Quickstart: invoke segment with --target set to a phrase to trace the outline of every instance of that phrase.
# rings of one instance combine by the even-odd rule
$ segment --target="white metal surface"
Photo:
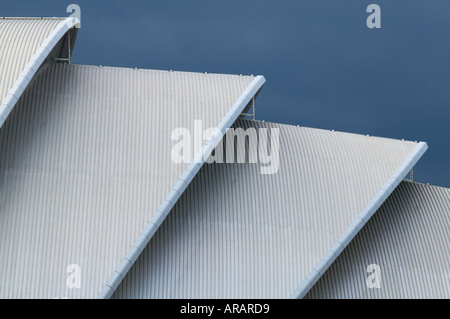
[[[0,270],[0,297],[43,298],[65,297],[76,298],[89,298],[96,297],[125,256],[133,256],[133,250],[138,249],[143,235],[148,237],[152,227],[161,222],[161,208],[167,200],[177,201],[171,192],[181,177],[186,179],[186,169],[191,168],[192,176],[199,167],[186,164],[174,164],[171,159],[171,133],[174,128],[183,127],[193,131],[194,120],[201,119],[205,128],[230,125],[251,98],[253,90],[260,87],[265,80],[261,77],[239,76],[56,64],[48,64],[35,77],[0,130]],[[65,271],[70,263],[81,267],[81,289],[70,289],[65,285],[69,274]]]
[[[426,143],[420,142],[417,146],[408,156],[405,160],[378,192],[375,196],[352,222],[352,223],[337,240],[326,254],[320,260],[315,266],[314,268],[291,295],[292,298],[303,298],[306,294],[343,250],[350,242],[373,215],[376,211],[389,196],[414,166],[427,149]]]
[[[218,128],[222,135],[212,136],[205,142],[203,147],[176,182],[158,209],[147,224],[133,245],[114,272],[98,296],[100,298],[110,298],[125,276],[157,230],[170,212],[172,208],[203,165],[211,152],[220,141],[222,136],[225,135],[226,131],[235,121],[244,109],[244,108],[261,88],[265,81],[264,77],[258,75],[248,86],[239,97],[228,112],[217,126],[211,126]]]
[[[12,109],[31,80],[51,51],[69,29],[77,25],[79,20],[70,18],[0,18],[0,127],[2,126]]]
[[[413,298],[450,298],[450,189],[404,181],[397,188],[313,287],[305,298]],[[370,275],[379,277],[380,289],[366,284]],[[380,266],[379,273],[367,272],[367,267],[372,264]]]
[[[329,255],[330,248],[345,234],[361,213],[382,194],[386,192],[386,187],[404,166],[414,160],[414,154],[421,154],[425,144],[315,129],[254,121],[238,120],[235,125],[244,128],[280,128],[280,164],[278,173],[271,175],[260,175],[260,164],[210,164],[204,165],[179,200],[117,289],[114,298],[288,298],[298,288],[299,284],[313,272],[319,261]]]

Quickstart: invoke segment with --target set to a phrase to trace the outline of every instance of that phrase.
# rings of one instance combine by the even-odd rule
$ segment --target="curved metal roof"
[[[264,77],[242,76],[71,65],[44,62],[65,52],[69,55],[77,30],[70,31],[79,21],[72,18],[0,18],[0,270],[0,298],[102,297],[129,298],[266,298],[303,297],[313,287],[308,297],[449,297],[448,259],[449,227],[449,190],[404,182],[384,203],[427,148],[426,144],[254,121],[236,120],[265,83]],[[262,176],[260,164],[204,164],[203,156],[220,143],[220,136],[211,134],[191,163],[175,164],[171,158],[171,132],[180,126],[194,132],[196,119],[202,121],[203,129],[214,127],[224,133],[235,122],[235,127],[280,130],[281,146],[279,172]],[[365,292],[363,285],[368,275],[359,268],[369,262],[379,263],[388,279],[382,289]],[[81,289],[67,288],[67,265],[78,264],[82,271]],[[405,277],[415,278],[412,284]]]
[[[401,183],[373,217],[369,221],[360,232],[307,294],[305,298],[354,298],[358,299],[371,298],[421,298],[450,298],[450,189],[409,182],[405,181]],[[380,266],[378,275],[380,288],[369,288],[366,283],[371,272],[367,273],[367,267],[372,264]]]
[[[171,161],[171,134],[174,128],[184,127],[193,132],[194,120],[202,120],[204,129],[214,127],[224,130],[231,125],[265,81],[263,77],[240,76],[72,65],[50,62],[27,88],[0,131],[0,277],[0,297],[45,298],[61,297],[90,298],[108,293],[126,272],[123,263],[130,266],[161,223],[172,206],[203,163],[176,164]],[[82,289],[71,289],[66,286],[68,264],[78,264],[82,271]]]
[[[37,71],[64,35],[72,28],[78,25],[78,20],[73,18],[0,18],[0,103],[0,127],[1,127],[19,98]]]
[[[238,120],[234,127],[280,129],[280,156],[279,171],[272,175],[260,175],[260,164],[210,164],[203,167],[183,194],[114,294],[114,298],[285,298],[294,296],[300,284],[319,272],[323,273],[339,252],[353,237],[368,217],[396,186],[426,148],[426,144],[300,127],[255,121]]]

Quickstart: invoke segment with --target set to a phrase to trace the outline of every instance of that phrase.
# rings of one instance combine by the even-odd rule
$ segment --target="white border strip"
[[[212,134],[192,161],[181,176],[174,185],[164,201],[162,203],[122,261],[111,276],[99,294],[97,298],[110,298],[123,279],[155,233],[179,198],[202,166],[211,153],[218,144],[225,133],[233,124],[241,113],[265,82],[264,76],[256,76],[255,78],[244,91],[216,128],[222,132],[222,136]]]
[[[303,298],[329,267],[344,249],[368,221],[390,195],[425,152],[429,146],[424,142],[420,142],[409,155],[407,158],[375,196],[353,222],[339,238],[335,244],[330,249],[320,260],[313,269],[295,290],[291,295],[290,298]]]
[[[52,50],[60,40],[67,32],[70,29],[79,25],[79,20],[76,18],[66,18],[60,22],[57,26],[49,35],[29,61],[8,93],[0,105],[0,129],[25,89],[30,82],[37,71]]]

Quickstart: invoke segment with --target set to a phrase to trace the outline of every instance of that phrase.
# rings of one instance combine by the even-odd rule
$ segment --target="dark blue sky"
[[[257,101],[256,118],[268,121],[410,140],[427,141],[429,149],[415,167],[414,176],[415,181],[450,187],[450,0],[371,0],[288,0],[216,1],[212,0],[118,1],[47,1],[1,1],[0,16],[67,16],[65,9],[69,3],[78,3],[81,8],[82,27],[79,31],[72,63],[216,73],[265,75],[267,82]],[[381,29],[368,29],[366,25],[366,8],[371,2],[381,6]]]

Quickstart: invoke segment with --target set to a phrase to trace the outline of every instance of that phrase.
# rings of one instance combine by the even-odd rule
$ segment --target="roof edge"
[[[178,180],[176,182],[153,216],[111,276],[100,292],[97,298],[104,299],[110,298],[132,266],[149,242],[173,207],[205,162],[206,160],[221,140],[223,136],[236,120],[250,101],[262,87],[266,81],[263,76],[256,76],[243,92],[216,128],[223,134],[212,134],[204,144],[201,151],[199,151]]]
[[[293,292],[289,298],[296,299],[303,298],[331,265],[339,255],[362,228],[386,200],[407,174],[411,170],[428,148],[426,142],[419,142],[418,144],[402,164],[357,217],[316,265],[313,269]]]
[[[12,87],[8,92],[6,96],[0,104],[0,129],[8,117],[8,116],[37,71],[55,46],[70,29],[79,25],[80,21],[76,18],[66,18],[60,22],[55,29],[51,32],[31,58],[22,71]]]

